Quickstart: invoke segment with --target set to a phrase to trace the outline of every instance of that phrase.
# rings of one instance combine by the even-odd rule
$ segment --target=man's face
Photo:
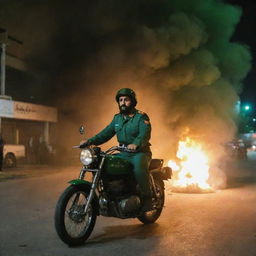
[[[129,114],[132,108],[131,104],[132,106],[132,103],[131,98],[127,96],[120,96],[119,99],[118,104],[119,102],[119,108],[121,113],[125,114]]]
[[[122,96],[120,97],[119,98],[119,105],[120,107],[124,105],[124,106],[129,107],[131,106],[131,101],[130,97],[126,96]]]

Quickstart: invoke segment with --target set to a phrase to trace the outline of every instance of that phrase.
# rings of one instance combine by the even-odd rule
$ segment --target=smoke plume
[[[22,25],[27,25],[27,35],[31,30],[36,31],[37,37],[29,40],[32,49],[27,55],[27,59],[42,72],[49,86],[44,92],[50,101],[56,103],[60,110],[61,140],[63,145],[76,143],[72,130],[76,132],[81,122],[86,124],[88,138],[99,131],[111,121],[112,117],[118,110],[114,100],[115,92],[122,87],[131,87],[136,91],[138,98],[138,108],[150,115],[153,128],[152,140],[154,156],[168,159],[175,156],[178,141],[186,136],[193,138],[201,142],[208,153],[212,162],[214,176],[218,177],[218,162],[224,153],[223,144],[232,139],[236,131],[234,106],[242,89],[242,82],[250,68],[251,57],[247,46],[230,41],[241,15],[241,9],[219,0],[141,0],[133,1],[99,0],[97,1],[76,1],[72,3],[68,1],[45,1],[19,1],[12,15],[22,9],[22,16],[26,15]],[[31,22],[37,14],[36,23]],[[40,42],[39,47],[36,47],[35,41]]]

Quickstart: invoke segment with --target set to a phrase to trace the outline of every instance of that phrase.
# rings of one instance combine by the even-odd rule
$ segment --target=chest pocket
[[[139,128],[137,124],[131,123],[130,122],[127,126],[127,131],[130,135],[135,136],[137,136],[139,132]]]

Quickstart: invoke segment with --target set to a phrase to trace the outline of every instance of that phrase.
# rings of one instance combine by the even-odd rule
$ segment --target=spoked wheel
[[[84,187],[70,186],[64,191],[59,200],[56,207],[55,214],[55,226],[57,233],[62,241],[71,246],[81,245],[87,240],[91,233],[94,227],[96,221],[97,213],[97,208],[95,201],[90,204],[88,209],[87,214],[84,214],[84,208],[87,202],[88,197],[90,188],[88,187]]]
[[[155,222],[159,217],[162,211],[164,204],[165,197],[164,190],[164,184],[162,180],[154,180],[156,189],[156,194],[154,198],[153,199],[153,204],[154,208],[153,210],[142,213],[138,218],[142,223],[146,224],[150,224]]]

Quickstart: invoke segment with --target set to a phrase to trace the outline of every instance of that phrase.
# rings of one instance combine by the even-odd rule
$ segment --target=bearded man
[[[110,124],[95,136],[89,139],[79,147],[85,147],[91,145],[99,145],[104,143],[111,139],[116,134],[120,146],[125,146],[133,152],[121,152],[118,156],[127,160],[133,164],[133,170],[136,180],[139,185],[143,202],[142,211],[147,211],[152,210],[152,195],[149,178],[148,168],[152,155],[150,148],[151,126],[148,115],[143,112],[136,109],[137,101],[135,92],[129,88],[121,88],[116,95],[116,101],[119,107],[120,112],[116,114]]]

